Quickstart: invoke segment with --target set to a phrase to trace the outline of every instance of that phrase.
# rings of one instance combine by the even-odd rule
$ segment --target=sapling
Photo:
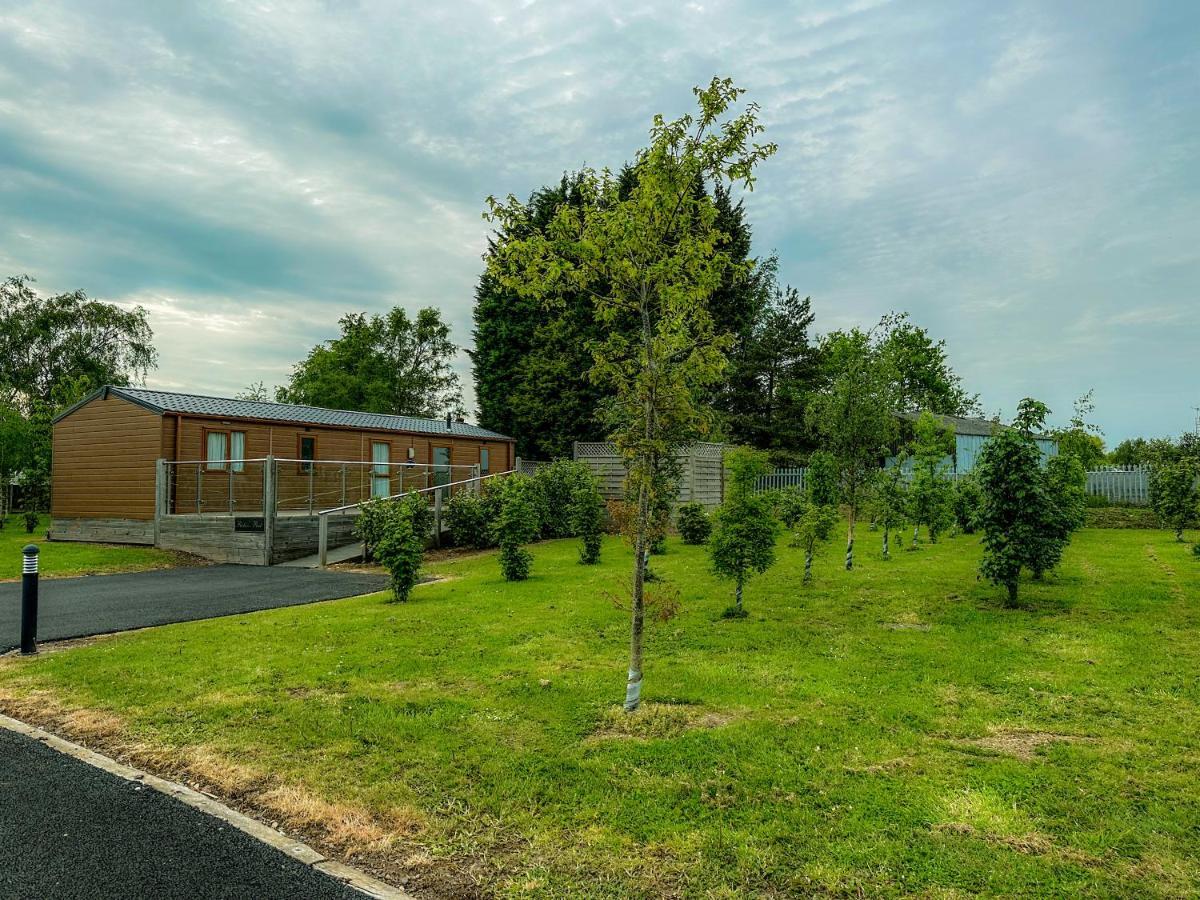
[[[731,453],[727,463],[730,474],[728,497],[715,513],[709,549],[713,570],[719,577],[735,580],[735,605],[725,611],[726,618],[741,618],[746,615],[743,603],[744,582],[754,574],[764,572],[774,564],[777,524],[768,496],[754,492],[754,482],[769,469],[765,454],[740,447]]]
[[[1150,503],[1162,523],[1174,532],[1177,541],[1183,541],[1183,531],[1198,519],[1198,499],[1197,484],[1198,466],[1188,458],[1180,456],[1157,464],[1151,469],[1150,484]]]
[[[890,560],[890,533],[903,527],[907,519],[908,499],[908,490],[902,469],[902,458],[894,465],[884,470],[878,477],[873,495],[873,509],[876,521],[882,531],[882,558]]]

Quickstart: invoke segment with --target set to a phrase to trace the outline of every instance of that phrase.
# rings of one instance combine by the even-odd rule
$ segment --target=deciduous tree
[[[401,307],[395,307],[385,315],[348,314],[339,319],[340,335],[315,347],[294,368],[287,385],[277,388],[276,397],[281,402],[382,413],[437,418],[447,413],[460,414],[463,410],[459,378],[450,366],[458,350],[438,310],[429,307],[419,311],[414,319]]]
[[[909,496],[910,508],[915,528],[925,524],[931,543],[936,543],[939,536],[953,522],[953,486],[950,480],[950,456],[955,452],[955,437],[952,430],[941,425],[936,418],[927,411],[922,413],[915,424],[912,446],[913,472]]]
[[[704,433],[710,417],[702,401],[724,372],[730,337],[715,331],[708,301],[728,276],[747,277],[755,268],[723,248],[714,201],[699,190],[704,183],[737,182],[752,187],[755,167],[776,148],[754,141],[762,129],[753,103],[736,116],[728,113],[743,93],[728,80],[714,79],[708,87],[696,89],[699,112],[670,121],[655,116],[649,147],[639,152],[633,168],[633,184],[626,194],[612,171],[584,170],[580,176],[581,205],[560,205],[548,227],[533,229],[525,204],[511,197],[503,203],[489,197],[489,216],[502,234],[520,236],[500,244],[489,260],[489,271],[503,286],[526,297],[557,304],[583,290],[592,298],[597,321],[612,330],[594,346],[592,375],[610,396],[601,415],[627,467],[629,483],[636,497],[630,657],[625,706],[631,712],[641,703],[646,555],[663,470],[683,447]],[[637,326],[633,334],[612,326],[631,317]]]
[[[756,573],[763,573],[774,564],[777,526],[769,496],[755,491],[755,481],[771,469],[764,453],[746,448],[737,448],[727,456],[728,479],[727,498],[713,515],[713,528],[708,545],[713,570],[718,576],[735,581],[735,605],[726,610],[726,617],[744,618],[743,591],[746,580]]]

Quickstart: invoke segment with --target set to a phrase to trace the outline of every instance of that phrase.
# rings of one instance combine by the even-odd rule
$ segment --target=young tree
[[[386,501],[388,513],[384,519],[382,533],[373,548],[374,556],[389,572],[394,600],[400,602],[407,601],[413,587],[418,583],[424,550],[428,539],[428,505],[419,495],[411,494],[402,500]]]
[[[916,528],[923,524],[927,529],[931,543],[936,543],[940,533],[950,525],[953,519],[953,486],[948,476],[949,465],[948,458],[955,452],[955,437],[952,430],[941,425],[935,417],[927,411],[922,413],[915,424],[912,454],[914,462],[912,482],[909,492],[910,506],[914,527],[914,544],[916,537]]]
[[[1073,414],[1068,427],[1054,430],[1051,434],[1058,442],[1059,454],[1072,456],[1078,460],[1085,471],[1094,470],[1103,463],[1106,457],[1101,428],[1087,421],[1096,408],[1093,399],[1094,390],[1090,390],[1075,401]]]
[[[984,445],[977,468],[982,498],[979,518],[984,550],[980,571],[985,578],[1006,588],[1009,606],[1017,606],[1020,569],[1028,568],[1038,575],[1057,564],[1069,540],[1073,525],[1081,519],[1081,495],[1079,462],[1070,457],[1062,464],[1043,470],[1041,452],[1033,436],[1042,428],[1049,410],[1040,402],[1027,398],[1021,402],[1013,427],[998,430]]]
[[[458,376],[450,367],[457,351],[438,309],[424,308],[412,319],[403,308],[395,307],[384,316],[350,312],[339,320],[340,335],[313,348],[294,368],[287,385],[276,389],[276,398],[281,402],[390,414],[437,417],[447,413],[459,414],[464,410]]]
[[[730,108],[744,92],[727,80],[714,79],[708,87],[695,89],[700,112],[669,122],[656,115],[649,147],[639,152],[633,171],[634,183],[626,195],[610,170],[581,172],[582,205],[560,207],[546,229],[530,230],[525,205],[511,197],[503,204],[489,197],[489,217],[503,233],[529,236],[503,243],[489,260],[489,271],[505,288],[555,304],[565,294],[584,290],[592,297],[597,320],[605,327],[633,316],[638,328],[632,335],[616,328],[594,346],[592,376],[612,394],[602,416],[627,467],[629,483],[637,499],[632,583],[630,660],[625,706],[631,712],[641,704],[646,555],[663,468],[705,429],[709,416],[700,399],[722,375],[729,337],[715,332],[708,301],[727,276],[745,277],[754,270],[751,262],[738,263],[729,251],[721,249],[716,206],[698,190],[706,182],[740,182],[751,188],[756,166],[776,149],[753,140],[761,132],[756,105],[727,119]]]
[[[907,313],[892,313],[883,317],[875,329],[878,349],[885,362],[885,369],[892,377],[892,391],[896,399],[898,410],[929,410],[935,413],[964,416],[978,412],[979,398],[966,392],[959,377],[950,366],[944,340],[934,341],[927,331],[912,322]]]
[[[500,565],[503,576],[509,581],[518,581],[528,578],[532,564],[532,554],[523,546],[539,538],[540,522],[537,510],[538,485],[530,478],[522,475],[512,475],[503,482],[499,514],[494,524],[495,540],[500,549]]]
[[[884,470],[877,479],[872,496],[875,519],[882,531],[882,555],[885,560],[890,558],[890,531],[901,529],[907,521],[909,506],[909,491],[902,468],[904,459],[897,459],[896,464]]]
[[[1187,458],[1177,457],[1159,463],[1152,468],[1150,478],[1150,499],[1151,505],[1161,522],[1174,532],[1177,541],[1182,541],[1184,529],[1195,523],[1200,515],[1197,487],[1197,479],[1200,475],[1200,467]]]
[[[604,503],[594,476],[585,471],[584,476],[574,487],[570,503],[572,529],[581,538],[580,563],[587,565],[597,564],[600,560],[603,532]]]
[[[815,397],[808,411],[809,420],[822,440],[822,446],[836,461],[841,499],[849,508],[845,568],[852,570],[856,520],[869,492],[870,485],[896,433],[894,379],[888,368],[887,359],[873,342],[871,334],[854,329],[827,337],[822,346],[828,380],[827,387]]]
[[[743,591],[745,581],[755,573],[765,572],[775,562],[775,539],[777,528],[769,496],[755,492],[754,486],[757,479],[771,469],[765,454],[745,448],[737,448],[729,454],[727,461],[729,475],[727,498],[713,515],[713,531],[708,544],[713,571],[721,577],[735,580],[735,605],[725,611],[726,618],[744,618]]]

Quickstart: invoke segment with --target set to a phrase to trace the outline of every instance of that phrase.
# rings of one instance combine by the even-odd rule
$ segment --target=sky
[[[161,358],[148,383],[160,388],[228,395],[257,380],[278,385],[314,344],[333,337],[345,311],[440,307],[459,345],[471,342],[471,307],[489,227],[481,218],[486,195],[525,195],[582,164],[619,166],[644,145],[651,117],[691,111],[691,86],[728,74],[761,106],[766,138],[780,145],[746,202],[758,255],[779,252],[781,279],[812,298],[818,332],[872,321],[901,309],[948,344],[952,363],[989,413],[1011,414],[1022,396],[1043,398],[1064,422],[1075,398],[1091,388],[1107,443],[1192,429],[1200,392],[1200,3],[1182,2],[915,2],[476,2],[123,2],[119,0],[0,0],[0,275],[29,273],[44,293],[83,289],[95,298],[147,308]],[[470,398],[470,365],[464,353],[457,362]]]

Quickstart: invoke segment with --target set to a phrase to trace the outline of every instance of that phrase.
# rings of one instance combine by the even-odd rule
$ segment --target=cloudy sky
[[[949,342],[953,361],[991,413],[1035,394],[1062,414],[1090,387],[1110,445],[1127,435],[1176,433],[1191,427],[1200,392],[1200,8],[1196,2],[798,2],[370,2],[169,2],[0,0],[0,273],[29,273],[46,292],[82,288],[98,298],[148,307],[162,356],[152,385],[225,394],[256,380],[277,384],[314,343],[332,336],[343,311],[438,305],[461,344],[469,343],[472,294],[487,231],[480,214],[487,193],[523,195],[581,163],[619,165],[642,143],[652,114],[686,112],[692,85],[726,73],[750,89],[779,148],[748,202],[759,252],[779,251],[784,279],[813,297],[820,330],[872,321],[888,310],[903,310]]]

